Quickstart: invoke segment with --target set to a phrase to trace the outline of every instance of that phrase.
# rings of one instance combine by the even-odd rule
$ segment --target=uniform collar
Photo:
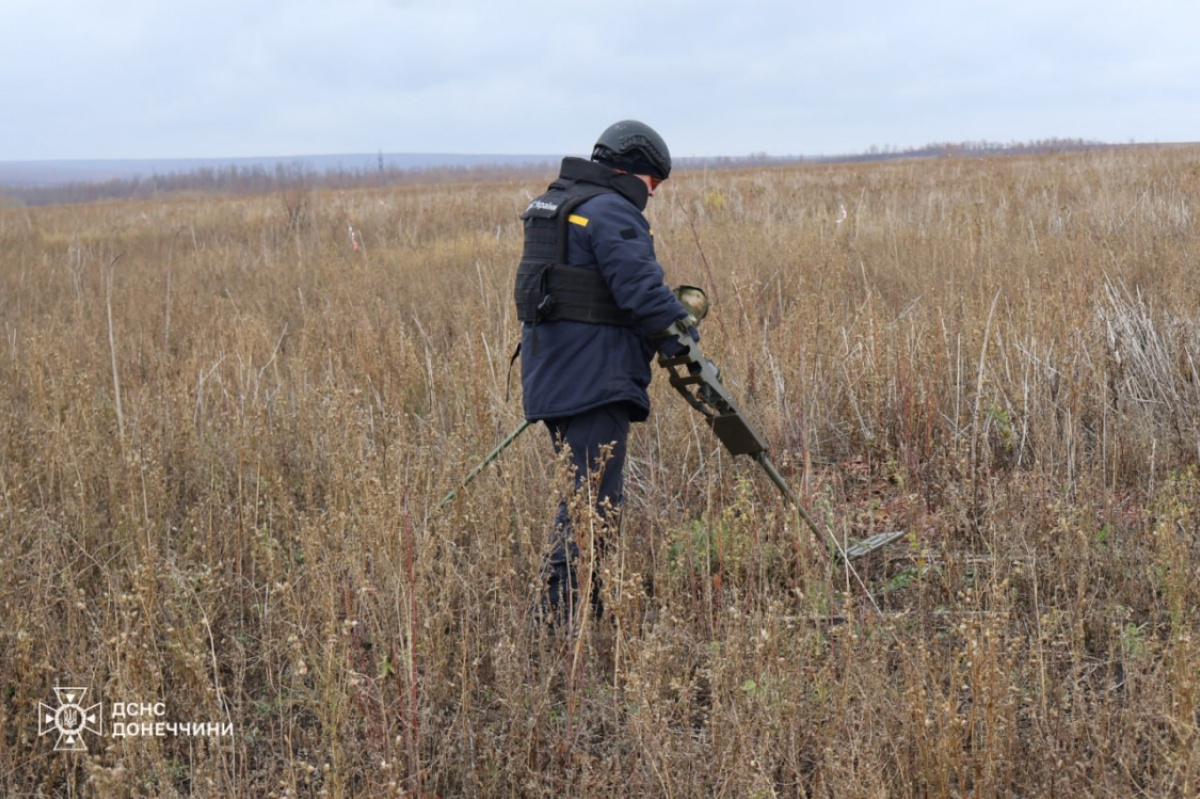
[[[619,172],[608,166],[576,157],[568,157],[563,159],[560,175],[560,179],[589,183],[612,189],[635,205],[641,211],[645,210],[649,197],[649,190],[645,183],[635,175]]]

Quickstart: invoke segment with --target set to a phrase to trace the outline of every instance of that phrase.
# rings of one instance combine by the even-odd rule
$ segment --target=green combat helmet
[[[665,181],[670,175],[672,164],[670,152],[663,138],[649,126],[637,120],[623,120],[610,125],[596,141],[592,155],[592,160],[635,174],[646,174]]]

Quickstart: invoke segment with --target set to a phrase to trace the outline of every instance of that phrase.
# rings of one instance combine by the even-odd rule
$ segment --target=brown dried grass
[[[0,210],[0,558],[0,789],[6,796],[793,796],[797,797],[1194,796],[1200,778],[1200,649],[1196,613],[1200,582],[1196,285],[1200,151],[1164,147],[1054,156],[681,174],[664,187],[649,209],[670,281],[706,285],[715,304],[701,343],[774,447],[772,455],[817,515],[841,538],[903,528],[907,541],[859,564],[882,615],[787,510],[753,464],[731,460],[659,378],[653,417],[632,438],[624,532],[595,563],[610,611],[576,638],[548,636],[533,619],[538,564],[559,478],[542,430],[527,432],[440,515],[434,506],[520,420],[518,396],[506,401],[508,358],[518,337],[508,292],[521,237],[517,214],[537,186],[502,184]],[[88,686],[104,702],[164,702],[169,720],[232,723],[230,738],[93,738],[88,755],[57,753],[37,733],[37,706],[65,684]]]

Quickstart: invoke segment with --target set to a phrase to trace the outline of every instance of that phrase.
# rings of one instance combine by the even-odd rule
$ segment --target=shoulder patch
[[[627,228],[620,231],[620,234],[623,239],[630,240],[637,238],[637,231],[632,228]]]
[[[568,218],[569,222],[580,226],[587,227],[589,222],[588,218],[582,216],[577,214],[570,214]]]

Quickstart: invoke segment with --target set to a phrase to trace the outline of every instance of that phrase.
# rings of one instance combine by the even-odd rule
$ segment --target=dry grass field
[[[812,513],[842,541],[900,528],[907,538],[846,567],[795,517],[754,462],[731,458],[656,370],[653,416],[631,438],[624,529],[599,560],[588,536],[586,573],[600,576],[607,612],[553,636],[537,624],[534,600],[546,529],[564,479],[543,428],[531,428],[441,512],[437,504],[521,420],[518,372],[507,364],[518,338],[510,287],[522,239],[518,214],[547,181],[0,209],[0,794],[6,797],[1191,797],[1200,793],[1200,211],[1200,149],[1175,147],[1010,158],[929,160],[678,174],[648,208],[669,282],[705,285],[714,304],[700,343],[772,445],[771,455]],[[80,733],[88,752],[59,752],[44,715],[60,686],[86,687],[104,726]]]

